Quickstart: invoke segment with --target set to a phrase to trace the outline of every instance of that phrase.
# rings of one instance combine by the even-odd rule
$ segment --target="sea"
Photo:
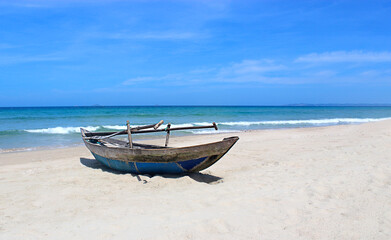
[[[351,124],[358,124],[383,120],[391,118],[391,106],[385,106],[112,106],[108,107],[95,106],[91,107],[12,107],[0,108],[0,152],[26,151],[44,148],[60,148],[64,147],[82,145],[80,134],[81,127],[91,131],[118,131],[126,129],[126,121],[129,120],[132,126],[144,125],[158,123],[161,119],[165,122],[160,128],[164,128],[166,123],[171,123],[171,127],[180,127],[209,125],[213,122],[217,123],[219,130],[209,129],[175,131],[170,134],[179,136],[201,134],[234,133],[248,130],[269,129],[298,128]],[[142,140],[163,137],[165,133],[155,133],[134,135],[135,139]]]

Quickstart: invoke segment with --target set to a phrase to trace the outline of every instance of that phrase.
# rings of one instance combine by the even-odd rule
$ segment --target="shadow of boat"
[[[197,182],[205,183],[210,184],[215,184],[220,182],[223,178],[209,174],[205,174],[197,172],[192,173],[180,174],[175,175],[171,174],[158,174],[154,175],[146,174],[141,175],[142,176],[146,176],[151,178],[155,176],[160,176],[166,178],[177,178],[188,177],[192,179]],[[129,174],[134,177],[135,177],[139,180],[138,181],[146,183],[146,181],[141,179],[140,175],[136,174],[124,172],[109,168],[101,163],[95,159],[84,158],[80,158],[80,163],[85,166],[94,169],[98,169],[104,172],[108,172],[113,174],[122,175]]]

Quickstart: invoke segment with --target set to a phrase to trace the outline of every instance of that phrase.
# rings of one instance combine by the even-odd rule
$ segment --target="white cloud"
[[[134,33],[112,33],[98,34],[98,37],[109,38],[109,39],[128,40],[136,39],[149,40],[187,40],[205,38],[208,36],[205,34],[193,32],[168,31],[163,31],[161,32],[156,32]]]
[[[17,47],[14,45],[9,44],[5,43],[0,43],[0,49],[9,49]]]
[[[18,0],[16,1],[0,1],[0,6],[6,6],[24,8],[51,8],[62,7],[71,6],[79,4],[86,4],[109,3],[115,1],[121,1],[119,0],[49,0]]]
[[[172,82],[177,81],[183,79],[183,75],[182,77],[181,74],[166,74],[168,75],[160,76],[149,76],[137,77],[129,79],[123,82],[122,81],[122,85],[135,85],[140,83],[163,82]]]
[[[221,68],[219,74],[222,75],[240,75],[253,74],[257,74],[276,71],[283,69],[284,67],[283,65],[275,64],[274,61],[268,60],[262,59],[264,60],[244,60],[238,63],[234,63],[229,66]]]
[[[142,82],[147,82],[156,80],[160,80],[162,78],[152,77],[134,77],[136,78],[132,78],[127,80],[122,83],[124,85],[131,85],[136,84]]]
[[[349,52],[345,51],[335,51],[333,52],[317,53],[313,53],[301,56],[296,59],[295,62],[299,62],[320,63],[320,62],[327,63],[351,62],[391,62],[391,52],[376,52],[354,51]]]
[[[64,57],[57,54],[50,54],[46,55],[26,56],[10,56],[4,55],[6,56],[0,56],[0,63],[1,65],[14,64],[24,63],[35,62],[43,62],[60,61],[65,59]]]
[[[374,67],[371,71],[361,64],[358,66],[352,66],[348,69],[344,66],[340,64],[334,67],[318,65],[298,64],[297,61],[281,61],[266,59],[244,59],[244,60],[224,65],[219,67],[201,68],[197,68],[186,72],[157,76],[141,76],[129,79],[123,82],[122,85],[141,87],[145,82],[149,86],[153,87],[160,86],[196,86],[206,84],[224,86],[260,86],[263,84],[286,84],[331,83],[376,82],[380,82],[389,81],[390,70],[384,70],[384,67],[378,68]],[[343,52],[343,55],[336,52],[325,54],[317,54],[316,56],[333,56],[334,60],[339,56],[338,60],[341,61],[342,57],[346,61],[354,56],[358,56],[362,59],[373,59],[377,55],[377,61],[380,61],[380,55],[383,62],[387,59],[387,51],[381,54],[356,52]],[[315,56],[311,54],[305,56]]]
[[[269,73],[279,71],[286,68],[284,66],[279,64],[275,64],[274,61],[263,59],[261,60],[244,60],[236,63],[232,63],[227,66],[225,66],[218,68],[200,68],[189,71],[185,73],[181,73],[169,74],[161,76],[142,76],[131,78],[123,82],[122,85],[129,86],[141,85],[143,83],[147,83],[151,85],[155,83],[170,85],[180,86],[210,83],[252,83],[256,82],[261,83],[273,83],[277,81],[286,81],[286,79],[277,77],[271,77],[265,76]]]
[[[337,75],[337,72],[336,71],[328,70],[322,70],[318,72],[315,72],[309,75],[311,75],[317,77],[331,77]]]
[[[192,39],[202,37],[200,36],[202,35],[191,32],[148,32],[150,33],[146,33],[135,35],[134,37],[136,38],[143,39],[147,39],[166,40],[171,40]]]

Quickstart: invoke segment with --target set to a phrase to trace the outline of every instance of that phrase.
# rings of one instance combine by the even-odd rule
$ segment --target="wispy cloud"
[[[240,62],[231,64],[230,66],[221,68],[220,71],[220,75],[229,75],[236,74],[234,75],[240,74],[238,75],[247,74],[254,74],[270,72],[280,70],[284,68],[284,66],[279,64],[275,64],[275,62],[271,60],[265,59],[261,59],[263,60],[244,60]]]
[[[163,85],[189,86],[202,84],[217,85],[224,85],[228,84],[238,86],[244,85],[251,86],[249,85],[258,86],[264,84],[303,84],[314,83],[337,82],[343,82],[345,80],[351,82],[355,79],[358,81],[362,81],[365,74],[353,74],[350,76],[342,76],[338,69],[328,69],[316,67],[309,68],[298,65],[295,61],[288,61],[283,64],[276,60],[266,59],[246,59],[239,62],[234,62],[221,67],[209,68],[204,69],[200,68],[182,73],[171,74],[160,76],[142,76],[129,79],[123,82],[122,85],[135,87],[147,84],[151,86],[156,84]]]
[[[76,5],[88,4],[107,3],[115,1],[121,1],[119,0],[55,0],[51,1],[45,0],[19,0],[15,1],[0,1],[0,6],[5,6],[23,8],[53,8],[69,6]]]
[[[44,62],[57,61],[64,60],[64,57],[56,54],[47,54],[49,55],[45,55],[25,56],[20,55],[8,56],[6,55],[0,56],[0,65],[17,64],[23,63],[38,62]]]
[[[122,85],[136,85],[142,83],[146,83],[155,82],[159,81],[160,82],[177,80],[183,78],[178,74],[170,74],[162,76],[155,77],[157,76],[147,76],[131,78],[123,82],[122,81]]]
[[[288,70],[288,67],[276,61],[268,59],[246,59],[239,62],[233,63],[222,67],[215,72],[213,78],[214,81],[220,83],[231,83],[235,84],[246,83],[258,84],[265,83],[278,83],[282,81],[284,82],[287,80],[282,77],[282,73]]]
[[[312,73],[308,74],[311,76],[318,77],[332,77],[337,75],[338,73],[338,72],[331,70],[319,70],[321,71],[316,71]]]
[[[377,70],[371,69],[373,70],[367,70],[360,73],[360,76],[374,78],[383,77],[381,78],[386,78],[390,79],[391,77],[391,70]]]
[[[351,62],[391,62],[391,52],[376,52],[354,51],[335,51],[333,52],[317,53],[313,53],[301,56],[296,59],[295,62],[324,63],[328,63]]]
[[[191,32],[151,32],[149,33],[137,34],[134,36],[135,38],[144,39],[148,39],[167,40],[172,40],[179,39],[177,40],[186,39],[191,39],[205,37],[205,35],[203,34],[199,34]]]
[[[207,34],[192,32],[170,31],[162,31],[160,32],[155,32],[133,33],[107,33],[93,34],[96,36],[103,38],[122,40],[138,40],[136,39],[145,40],[188,40],[206,38],[209,36]]]
[[[160,77],[161,78],[157,77],[134,77],[136,78],[132,78],[127,80],[123,82],[122,81],[122,85],[133,85],[138,83],[142,83],[152,81],[163,79]]]
[[[169,74],[161,76],[142,76],[131,78],[121,83],[123,86],[137,86],[145,84],[150,84],[157,83],[167,85],[174,85],[179,86],[201,84],[210,83],[208,84],[236,83],[273,82],[276,78],[270,78],[264,75],[271,72],[278,71],[285,68],[283,65],[277,64],[270,60],[242,60],[244,61],[229,64],[229,65],[218,68],[206,68],[204,69],[200,68],[182,73]]]
[[[16,3],[11,6],[15,7],[28,8],[46,8],[50,7],[48,5],[38,4],[22,3],[18,4]]]
[[[0,43],[0,49],[9,49],[17,47],[14,45],[9,44],[5,43]]]
[[[190,87],[201,86],[206,84],[210,87],[216,86],[223,87],[257,87],[266,84],[282,84],[287,85],[317,83],[342,83],[375,82],[385,82],[390,81],[391,75],[391,71],[387,67],[389,64],[387,59],[391,53],[385,52],[376,53],[370,52],[352,51],[354,52],[334,52],[319,54],[310,54],[289,60],[267,59],[248,59],[219,66],[205,67],[196,68],[187,72],[173,73],[157,76],[137,76],[124,81],[118,85],[105,89],[106,90],[128,91],[126,89],[142,88],[146,86],[151,88],[172,86],[181,87]],[[342,62],[344,59],[345,64],[332,65],[312,64],[303,64],[315,59],[318,57],[318,62],[322,61],[329,62]],[[366,61],[376,62],[368,66],[361,64],[360,65],[354,64],[347,69],[345,65],[353,62],[353,57],[358,57],[361,62]]]

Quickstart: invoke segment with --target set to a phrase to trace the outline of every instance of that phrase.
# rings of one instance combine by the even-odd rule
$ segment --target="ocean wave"
[[[210,125],[213,123],[207,122],[197,122],[195,123],[189,123],[175,124],[171,124],[171,128],[181,128],[186,127],[203,126]],[[126,130],[126,126],[114,125],[105,125],[102,127],[106,129],[117,130]],[[159,129],[163,129],[167,127],[167,124],[162,124],[159,128]],[[141,125],[131,125],[131,127],[136,127]]]
[[[183,124],[171,124],[171,128],[178,128],[187,127],[191,127],[195,126],[194,124],[190,123],[185,123]],[[162,125],[163,128],[167,127],[167,125]]]
[[[54,134],[65,134],[78,133],[80,132],[80,128],[83,128],[89,131],[97,131],[95,130],[106,131],[110,130],[117,131],[126,130],[126,126],[122,125],[105,125],[101,126],[97,126],[77,127],[55,127],[51,128],[35,129],[26,129],[23,131],[30,133]],[[172,123],[171,128],[185,127],[190,127],[195,126],[194,124],[190,123],[186,123],[182,124],[173,124]],[[164,128],[168,125],[162,125],[160,129]],[[140,125],[131,125],[131,127],[135,127]]]
[[[241,132],[237,130],[218,130],[212,129],[214,130],[193,130],[189,132],[192,132],[194,134],[213,134],[226,133],[230,133]]]
[[[31,129],[23,130],[30,133],[37,133],[56,134],[66,134],[80,132],[80,128],[82,127],[53,127],[55,128],[36,129]],[[95,131],[100,127],[89,126],[87,127],[83,127],[84,128],[89,131]]]
[[[228,122],[222,122],[218,124],[220,125],[235,126],[240,126],[261,125],[303,125],[307,124],[312,125],[318,125],[339,124],[343,124],[362,123],[378,121],[382,120],[391,119],[389,118],[335,118],[331,119],[319,119],[297,120],[286,120],[264,121],[250,121]]]
[[[209,122],[195,122],[194,125],[199,126],[211,125],[213,123]]]
[[[38,148],[33,148],[33,147],[31,148],[14,148],[4,149],[0,148],[0,153],[6,153],[17,152],[32,151],[37,149]]]
[[[119,125],[105,125],[102,127],[106,129],[119,130],[126,130],[126,126],[122,125],[123,126]],[[133,127],[132,125],[129,126]]]
[[[223,122],[217,123],[220,128],[225,126],[234,127],[247,127],[256,125],[275,126],[293,125],[300,126],[322,126],[326,125],[349,124],[372,122],[389,119],[391,118],[333,118],[331,119],[318,119],[296,120],[281,120],[259,121],[247,121],[227,122]],[[53,134],[64,134],[79,133],[81,127],[52,127],[54,128],[32,129],[26,129],[23,131],[30,133]],[[103,125],[99,126],[92,126],[82,127],[89,131],[118,131],[125,130],[127,126],[121,125]],[[192,123],[172,124],[171,128],[202,126],[211,125],[211,122],[196,122]],[[210,129],[212,130],[189,130],[187,131],[196,134],[221,133],[229,131],[232,132],[236,130],[232,129],[225,129],[217,131]],[[2,135],[7,135],[19,130],[9,130],[7,131],[2,131]],[[167,128],[167,125],[162,125],[159,129]],[[134,127],[139,125],[130,125]]]
[[[103,125],[105,126],[101,126],[106,129],[117,130],[126,130],[126,126],[116,125]],[[182,124],[171,124],[171,128],[186,127],[190,127],[195,126],[195,124],[189,123],[186,123]],[[167,126],[167,124],[162,124],[159,128],[159,129],[166,128]],[[139,124],[141,125],[130,125],[130,127],[134,127],[141,126],[144,124]]]

